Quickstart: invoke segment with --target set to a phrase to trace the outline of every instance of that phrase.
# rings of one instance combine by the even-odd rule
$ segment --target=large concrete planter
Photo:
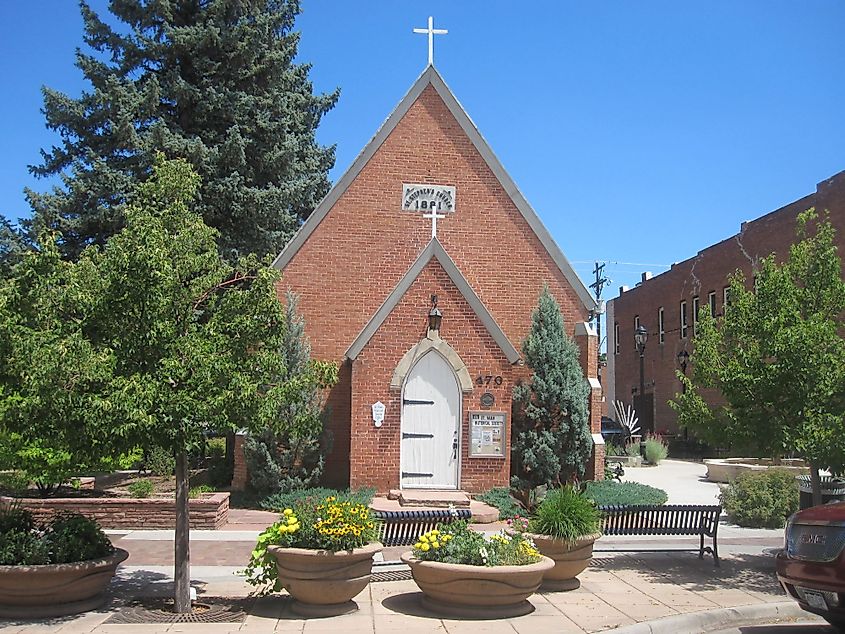
[[[541,534],[524,533],[525,537],[532,540],[541,553],[554,561],[554,567],[546,572],[543,579],[543,588],[548,590],[565,591],[577,589],[580,585],[577,575],[584,571],[591,561],[594,542],[601,536],[601,532],[584,536],[572,542]]]
[[[480,566],[422,561],[413,556],[413,552],[406,552],[400,557],[411,569],[414,580],[424,595],[423,604],[436,613],[465,618],[505,618],[527,614],[535,609],[526,599],[539,588],[543,580],[543,575],[553,568],[554,561],[544,556],[538,563],[515,566]]]
[[[776,469],[789,471],[797,475],[809,473],[809,468],[802,459],[783,459],[777,464],[770,459],[750,458],[727,458],[725,459],[705,459],[704,463],[707,467],[707,479],[712,482],[729,483],[743,473]]]
[[[271,546],[267,549],[276,559],[279,578],[283,586],[294,599],[293,610],[302,616],[334,616],[355,611],[359,608],[352,599],[370,583],[374,555],[382,550],[383,545],[377,542],[355,550],[334,552],[329,551]]]
[[[21,566],[0,566],[0,618],[39,619],[70,615],[98,608],[104,603],[106,590],[119,564],[128,558],[128,552],[119,548],[111,555],[101,559],[64,564]]]

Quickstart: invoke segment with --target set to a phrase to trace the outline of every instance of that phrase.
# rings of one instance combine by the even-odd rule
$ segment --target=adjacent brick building
[[[647,328],[648,337],[644,358],[644,379],[646,395],[653,394],[653,430],[674,433],[678,431],[676,414],[667,404],[682,387],[675,372],[682,369],[678,354],[684,351],[690,355],[687,370],[689,374],[694,363],[692,340],[697,305],[709,305],[716,315],[722,314],[729,275],[740,268],[751,284],[755,262],[773,253],[783,260],[794,241],[797,215],[813,206],[819,213],[826,209],[836,230],[840,255],[845,255],[845,172],[841,172],[818,184],[815,192],[753,221],[742,223],[736,235],[702,250],[694,257],[673,265],[669,271],[654,277],[644,274],[642,282],[632,289],[620,289],[620,295],[607,304],[608,358],[606,389],[608,401],[618,400],[631,405],[635,393],[639,391],[639,355],[635,347],[634,333],[637,323]],[[718,395],[707,394],[711,403],[717,403]],[[640,418],[649,419],[649,411]]]
[[[588,324],[595,303],[560,250],[435,69],[429,66],[347,171],[274,263],[283,273],[278,289],[281,301],[289,288],[299,295],[314,358],[337,361],[341,378],[328,397],[333,447],[327,463],[327,479],[331,485],[375,486],[380,493],[395,488],[456,488],[472,492],[507,484],[509,478],[511,391],[517,378],[528,376],[519,351],[544,284],[560,303],[568,330],[579,342],[585,374],[593,386],[591,431],[599,432],[599,388],[595,376],[597,341]],[[434,296],[443,321],[438,331],[427,327]],[[601,446],[593,464],[602,464]],[[432,211],[438,215],[434,233]]]

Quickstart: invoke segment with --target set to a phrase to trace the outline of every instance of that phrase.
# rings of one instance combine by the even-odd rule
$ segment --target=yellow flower
[[[413,547],[416,549],[421,549],[422,547],[422,543],[420,542],[416,542]]]
[[[429,538],[427,534],[424,534],[418,539],[425,544],[426,543],[429,541]]]
[[[289,516],[293,514],[293,513],[292,509],[288,508],[287,508],[285,509],[284,509],[283,513],[285,516]]]
[[[288,532],[292,533],[297,531],[300,527],[300,523],[296,523],[288,527]]]
[[[430,549],[430,545],[427,543],[423,542],[420,547],[420,551],[421,550],[424,552],[428,551]]]
[[[287,520],[287,524],[290,525],[296,524],[298,521],[298,519],[294,516],[289,516]]]
[[[431,545],[434,549],[438,549],[440,547],[440,543],[437,541],[435,541],[431,543]]]
[[[288,532],[288,527],[285,525],[280,525],[278,530],[279,530],[280,533],[285,534]]]

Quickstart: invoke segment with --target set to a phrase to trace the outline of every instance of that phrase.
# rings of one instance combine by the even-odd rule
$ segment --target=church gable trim
[[[292,259],[341,196],[351,184],[427,86],[431,84],[484,160],[516,207],[587,309],[593,311],[596,307],[595,301],[587,288],[575,272],[568,260],[531,206],[520,191],[476,126],[434,67],[429,65],[337,183],[315,209],[293,238],[274,261],[273,266],[282,270]]]
[[[346,351],[345,357],[351,360],[355,359],[378,330],[432,258],[438,261],[452,282],[505,355],[510,363],[517,363],[520,359],[520,353],[509,340],[452,259],[447,253],[437,238],[433,238],[421,253],[383,303]]]
[[[474,387],[470,373],[456,351],[433,331],[429,331],[428,335],[406,352],[394,371],[390,385],[390,390],[400,390],[403,386],[408,373],[416,362],[432,349],[439,352],[456,373],[462,392],[469,393],[473,391]]]

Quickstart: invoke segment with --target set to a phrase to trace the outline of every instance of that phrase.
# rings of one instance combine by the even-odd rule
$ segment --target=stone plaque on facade
[[[488,412],[470,412],[470,429],[471,433],[470,446],[470,456],[477,457],[504,457],[506,442],[506,414],[502,412]]]
[[[414,184],[403,184],[402,211],[428,211],[451,212],[455,211],[455,197],[456,191],[454,186]]]
[[[491,408],[495,403],[495,396],[490,392],[486,392],[481,395],[480,400],[480,404],[483,408],[487,409]]]

